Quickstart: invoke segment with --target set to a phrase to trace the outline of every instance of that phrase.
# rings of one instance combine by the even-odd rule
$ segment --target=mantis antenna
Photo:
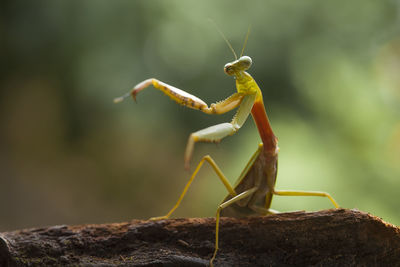
[[[242,57],[244,52],[245,48],[246,47],[250,32],[251,26],[252,25],[249,25],[245,39],[242,50],[240,56],[241,57]]]
[[[221,30],[219,28],[215,22],[210,18],[209,19],[209,20],[214,26],[224,40],[227,44],[230,49],[234,55],[235,56],[235,60],[238,60],[237,55],[234,50],[232,46]],[[246,41],[247,43],[247,38]]]

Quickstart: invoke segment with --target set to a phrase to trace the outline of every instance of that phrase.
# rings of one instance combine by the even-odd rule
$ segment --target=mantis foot
[[[152,221],[160,220],[164,220],[169,218],[169,216],[160,216],[158,217],[152,217],[148,219]]]

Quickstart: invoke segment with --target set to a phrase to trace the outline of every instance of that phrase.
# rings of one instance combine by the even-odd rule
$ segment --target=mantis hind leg
[[[335,207],[335,208],[339,208],[340,207],[338,204],[329,193],[316,191],[298,191],[280,190],[274,190],[273,193],[274,195],[287,196],[314,196],[325,197],[329,199]]]
[[[208,162],[214,170],[218,177],[224,185],[228,191],[230,195],[234,196],[238,195],[237,194],[230,183],[213,159],[208,155],[207,155],[202,158],[202,159],[197,166],[191,177],[187,183],[185,187],[178,200],[171,210],[164,216],[150,218],[150,220],[158,220],[165,219],[169,218],[174,211],[178,208],[180,204],[187,192],[190,186],[194,180],[197,174],[204,163],[204,162]]]

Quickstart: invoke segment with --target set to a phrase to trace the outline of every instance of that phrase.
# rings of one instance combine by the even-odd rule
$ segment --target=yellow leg
[[[178,200],[172,209],[164,216],[150,218],[150,220],[158,220],[165,219],[169,218],[172,213],[177,209],[194,179],[204,162],[207,161],[212,167],[221,181],[224,185],[228,191],[231,196],[237,196],[237,194],[228,180],[225,176],[212,158],[208,155],[205,155],[199,163],[192,175],[190,179],[187,183],[183,191]]]
[[[216,224],[215,245],[215,249],[212,257],[210,260],[210,266],[212,267],[213,266],[213,262],[216,256],[219,246],[219,228],[220,214],[221,210],[238,201],[247,197],[248,197],[255,192],[258,188],[254,187],[239,194],[227,201],[219,205],[219,206],[216,213]]]
[[[332,198],[330,194],[325,192],[311,191],[297,191],[279,190],[274,190],[273,194],[277,195],[286,196],[313,196],[326,197],[332,202],[335,207],[335,208],[339,208],[339,206],[336,201]]]

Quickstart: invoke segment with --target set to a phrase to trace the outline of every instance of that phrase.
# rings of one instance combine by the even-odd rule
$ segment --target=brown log
[[[220,247],[214,266],[374,266],[400,266],[400,229],[374,216],[355,210],[338,209],[315,212],[298,212],[284,213],[262,217],[255,217],[239,219],[229,218],[221,218]],[[188,218],[157,221],[134,220],[128,223],[70,226],[65,225],[0,233],[0,266],[46,266],[50,265],[91,266],[207,266],[214,248],[215,218]]]

